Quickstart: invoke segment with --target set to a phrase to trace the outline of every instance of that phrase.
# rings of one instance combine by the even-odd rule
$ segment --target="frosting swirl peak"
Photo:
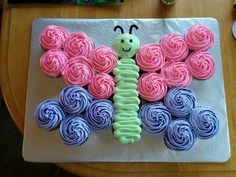
[[[171,115],[167,108],[164,106],[162,102],[156,102],[154,103],[147,103],[143,105],[142,106],[139,112],[139,116],[142,122],[142,125],[144,129],[151,133],[163,133],[166,129],[171,119]]]
[[[86,142],[89,137],[90,137],[91,131],[90,127],[88,125],[86,119],[85,121],[81,115],[71,115],[67,117],[63,120],[60,126],[60,128],[59,133],[61,138],[64,143],[64,144],[72,146],[79,146]]]
[[[191,149],[194,144],[195,140],[196,140],[196,136],[193,131],[190,125],[186,120],[182,119],[177,119],[171,121],[166,131],[165,130],[164,141],[165,143],[168,148],[172,150],[182,151],[186,151]]]
[[[39,127],[46,130],[50,131],[55,129],[60,125],[61,121],[65,118],[65,114],[61,108],[59,103],[58,102],[58,101],[52,99],[48,99],[39,104],[36,109],[34,115],[35,113],[36,122]]]
[[[115,118],[115,109],[113,106],[111,101],[107,100],[97,100],[92,102],[86,111],[86,113],[85,117],[89,124],[91,128],[97,130],[101,130],[112,126],[112,124]]]
[[[214,136],[218,133],[219,129],[219,121],[217,116],[215,112],[214,112],[210,109],[206,107],[198,107],[196,108],[195,108],[190,112],[189,121],[192,127],[198,138],[203,139],[208,139]]]

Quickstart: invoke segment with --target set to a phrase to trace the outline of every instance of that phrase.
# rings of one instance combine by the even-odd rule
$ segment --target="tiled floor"
[[[0,177],[29,177],[33,176],[42,177],[73,177],[75,176],[59,168],[53,164],[47,164],[31,163],[25,162],[22,158],[21,154],[23,137],[22,136],[16,127],[12,119],[11,118],[6,106],[2,98],[0,98]]]

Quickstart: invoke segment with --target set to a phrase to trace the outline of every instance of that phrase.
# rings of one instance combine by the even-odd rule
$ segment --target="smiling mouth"
[[[125,52],[128,52],[132,49],[130,48],[126,49],[124,48],[121,49]]]

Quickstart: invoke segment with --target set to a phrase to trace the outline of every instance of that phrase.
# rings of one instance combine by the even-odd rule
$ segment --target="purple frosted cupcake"
[[[174,88],[169,90],[167,94],[164,98],[164,103],[166,107],[167,107],[173,116],[180,117],[187,117],[190,113],[193,108],[195,108],[196,104],[196,99],[195,95],[193,91],[187,88],[179,87],[181,88]]]
[[[217,116],[215,112],[214,112],[210,109],[206,107],[197,107],[191,111],[189,118],[190,125],[192,126],[194,131],[198,138],[203,139],[208,139],[214,136],[218,133],[219,129],[219,121]]]
[[[143,128],[147,131],[154,134],[161,133],[163,133],[166,129],[171,119],[171,115],[168,109],[160,102],[156,102],[154,103],[150,103],[144,104],[141,108],[139,112],[139,116],[141,120]]]
[[[168,148],[172,150],[181,151],[186,151],[190,150],[193,146],[196,139],[196,135],[195,135],[191,126],[186,120],[179,118],[181,119],[172,120],[169,125],[166,131],[165,130],[164,141],[165,143]]]
[[[60,94],[60,102],[62,106],[67,113],[74,114],[80,113],[84,111],[89,106],[92,101],[92,97],[86,90],[81,87],[77,86],[68,86],[63,89]]]
[[[49,99],[44,101],[38,105],[35,111],[35,116],[37,125],[41,128],[50,131],[56,129],[60,124],[63,119],[65,118],[65,114],[60,106],[59,102],[55,100],[51,99]]]
[[[101,130],[112,126],[112,124],[115,118],[115,109],[113,106],[111,101],[107,100],[96,100],[91,103],[86,111],[85,118],[87,121],[90,127],[95,130]]]
[[[91,131],[90,127],[88,125],[87,121],[83,119],[84,118],[80,115],[71,115],[67,117],[61,122],[60,129],[59,133],[61,138],[64,143],[65,144],[71,146],[79,146],[86,142],[89,137],[90,137]]]

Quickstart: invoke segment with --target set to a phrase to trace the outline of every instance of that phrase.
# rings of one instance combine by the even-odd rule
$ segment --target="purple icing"
[[[44,101],[38,105],[35,111],[35,116],[37,125],[41,128],[50,131],[56,129],[60,124],[62,120],[63,119],[65,118],[65,114],[60,106],[59,102],[55,100],[51,99],[49,99]]]
[[[197,107],[191,111],[189,118],[189,121],[194,131],[198,138],[203,139],[208,139],[212,137],[218,133],[219,129],[219,121],[215,112],[214,112],[210,109],[206,107]]]
[[[80,113],[84,111],[90,104],[92,101],[92,97],[86,90],[81,87],[77,86],[68,86],[63,89],[60,94],[60,102],[62,106],[67,113],[72,113],[70,114],[76,113]]]
[[[168,148],[172,150],[181,151],[186,151],[191,149],[196,139],[196,135],[194,133],[192,128],[189,123],[185,120],[180,118],[181,119],[172,120],[169,125],[166,131],[165,130],[164,141],[165,143]]]
[[[106,128],[111,127],[114,120],[115,114],[116,113],[111,101],[102,99],[103,100],[97,100],[92,102],[86,111],[86,113],[85,117],[89,124],[92,129],[97,130],[101,130]]]
[[[64,144],[72,146],[77,146],[81,145],[86,142],[86,141],[89,137],[91,133],[91,130],[86,120],[80,115],[71,115],[67,117],[66,117],[61,123],[59,131],[60,135],[61,138],[64,143]]]
[[[190,113],[193,108],[195,108],[196,104],[196,99],[195,95],[193,91],[187,88],[179,87],[181,88],[174,88],[169,90],[167,94],[164,98],[164,103],[166,107],[167,107],[173,116],[180,117],[187,117]]]
[[[141,120],[143,128],[146,130],[151,133],[163,133],[166,129],[171,119],[171,115],[167,108],[163,104],[162,102],[156,102],[154,103],[150,103],[144,104],[141,108],[139,112],[139,116]]]

